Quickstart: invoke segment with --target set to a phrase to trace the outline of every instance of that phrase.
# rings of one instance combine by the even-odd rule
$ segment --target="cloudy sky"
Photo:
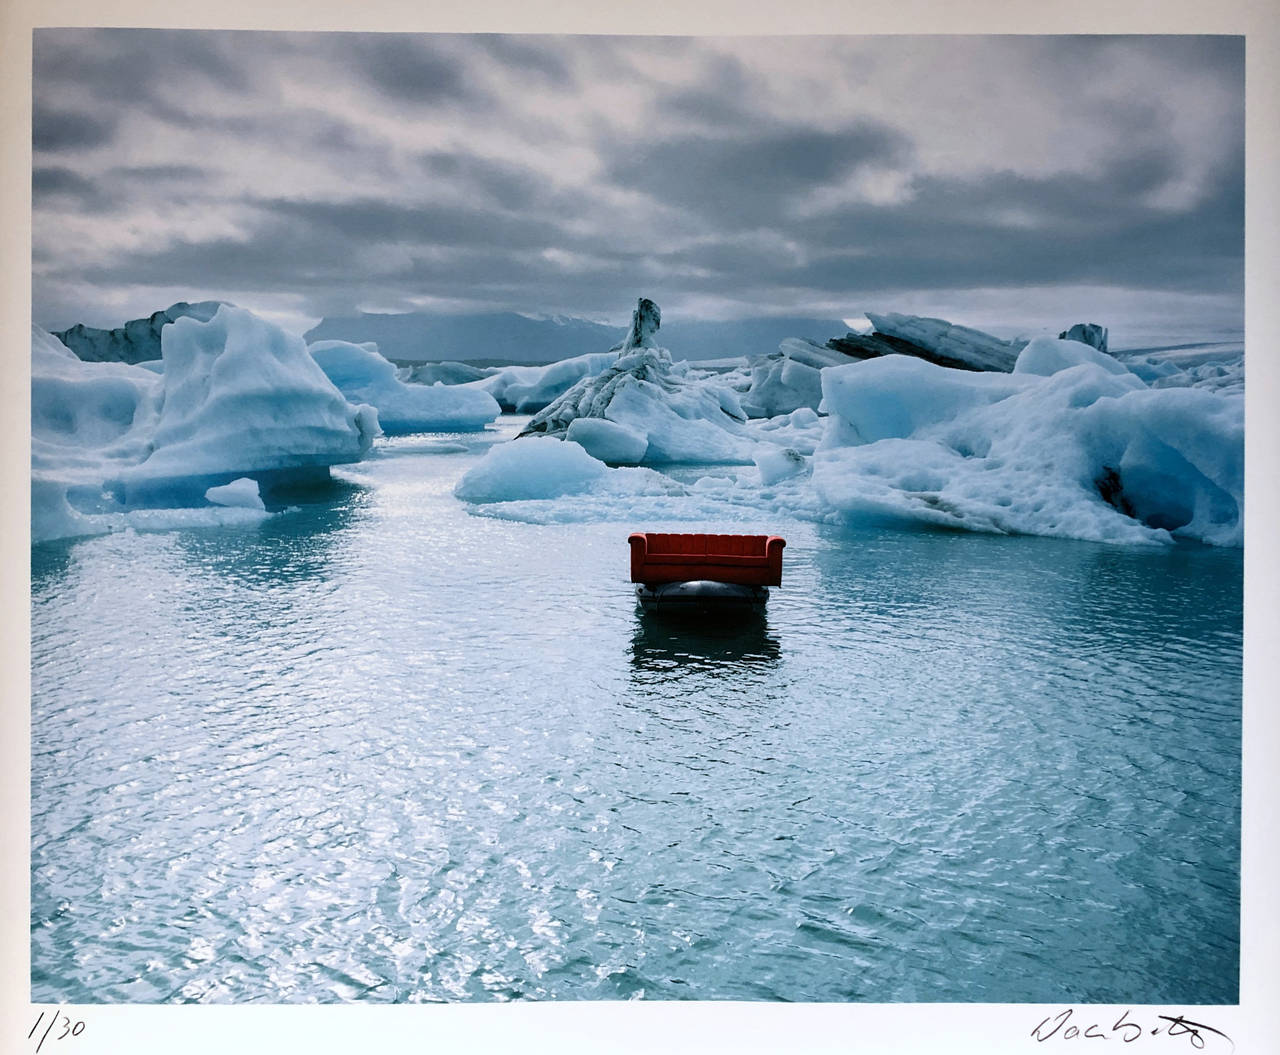
[[[1244,51],[1242,37],[838,37],[734,38],[296,34],[207,31],[40,30],[35,33],[33,131],[33,320],[46,326],[114,325],[182,299],[227,298],[301,330],[325,314],[404,310],[560,312],[620,322],[639,295],[653,296],[668,314],[705,317],[778,314],[853,317],[865,309],[912,311],[990,327],[1064,326],[1087,317],[1123,329],[1221,331],[1241,326],[1243,285]]]

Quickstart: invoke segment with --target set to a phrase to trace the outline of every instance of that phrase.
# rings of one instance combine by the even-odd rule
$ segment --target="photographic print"
[[[32,120],[30,998],[39,1004],[244,1004],[646,1001],[1231,1005],[1239,1001],[1244,520],[1244,36],[1233,35],[1005,36],[630,36],[40,28],[33,33]]]

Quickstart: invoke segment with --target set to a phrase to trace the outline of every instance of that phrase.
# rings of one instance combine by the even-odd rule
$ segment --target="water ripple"
[[[1050,540],[877,532],[788,523],[787,580],[758,622],[676,627],[637,612],[625,576],[625,525],[530,526],[467,516],[449,491],[472,457],[399,449],[369,462],[325,499],[250,529],[109,536],[34,550],[32,594],[32,990],[36,1001],[395,1001],[550,999],[943,1000],[1233,1003],[1238,979],[1241,582],[1240,556],[1191,546],[1153,553]]]

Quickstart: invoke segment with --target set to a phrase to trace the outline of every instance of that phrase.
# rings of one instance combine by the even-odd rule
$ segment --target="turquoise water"
[[[469,453],[433,454],[417,439],[397,441],[308,501],[256,528],[124,534],[39,546],[32,551],[32,999],[43,1002],[605,999],[1229,1003],[1238,998],[1241,554],[1191,546],[1146,550],[1061,541],[789,523],[527,525],[469,515],[450,490],[492,436],[465,438]],[[762,620],[734,627],[668,625],[639,614],[627,580],[627,532],[661,527],[777,530],[788,538],[785,575]]]

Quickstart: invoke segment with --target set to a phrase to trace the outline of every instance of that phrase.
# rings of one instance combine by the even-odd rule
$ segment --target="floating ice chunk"
[[[573,421],[584,418],[607,419],[645,438],[645,464],[681,463],[742,464],[750,462],[752,445],[743,428],[746,417],[734,391],[689,368],[687,363],[674,364],[668,350],[655,346],[653,337],[660,325],[660,311],[653,302],[642,297],[633,315],[631,327],[614,360],[598,375],[583,378],[531,419],[521,435],[564,436]]]
[[[375,410],[349,405],[296,338],[242,310],[223,305],[208,322],[185,316],[162,329],[163,373],[121,363],[83,362],[38,327],[32,333],[32,541],[127,527],[137,505],[203,507],[207,489],[246,476],[272,484],[328,472],[328,466],[360,459],[378,430]],[[211,522],[210,516],[185,518],[195,523]]]
[[[147,457],[159,413],[162,385],[160,376],[138,367],[115,362],[93,363],[80,361],[68,348],[45,331],[33,326],[31,372],[31,525],[33,541],[95,533],[105,530],[87,515],[111,507],[111,498],[103,495],[104,481]]]
[[[259,485],[257,481],[249,478],[240,478],[225,485],[209,488],[205,493],[206,500],[213,504],[226,507],[237,507],[262,510],[265,506],[260,495]]]
[[[455,487],[454,496],[470,503],[479,504],[511,503],[586,495],[603,496],[669,495],[685,493],[682,486],[652,470],[635,468],[610,468],[589,454],[577,443],[546,437],[530,437],[494,446],[479,463],[466,473]]]
[[[577,444],[547,437],[532,437],[527,439],[499,444],[492,448],[479,463],[465,474],[455,487],[454,494],[465,502],[482,503],[553,497],[582,492],[604,477],[607,467]]]
[[[201,496],[209,486],[242,476],[270,474],[275,478],[327,475],[329,465],[358,461],[368,450],[376,433],[376,413],[349,404],[308,352],[302,340],[244,310],[224,305],[208,323],[182,317],[161,331],[164,363],[162,409],[151,440],[154,450],[145,461],[121,474],[129,504],[196,491]]]
[[[579,444],[593,457],[612,465],[638,465],[644,458],[649,443],[645,435],[624,425],[602,418],[577,418],[570,423],[566,431],[566,439]]]
[[[419,384],[432,385],[438,382],[448,385],[456,385],[483,379],[495,372],[467,364],[454,361],[420,363],[397,372],[402,380]]]
[[[803,454],[793,448],[783,448],[761,447],[754,456],[754,461],[760,473],[761,484],[767,487],[804,471],[808,463]]]
[[[437,384],[429,386],[406,384],[399,380],[395,366],[379,354],[373,343],[357,345],[342,341],[321,341],[309,346],[308,350],[330,381],[353,403],[370,405],[376,408],[380,427],[386,435],[401,435],[414,432],[439,431],[474,431],[482,428],[500,414],[500,407],[490,394],[470,387]]]
[[[1168,542],[1171,533],[1215,544],[1239,545],[1242,537],[1243,477],[1243,399],[1190,389],[1150,390],[1130,372],[1115,372],[1079,352],[1084,360],[1045,376],[1023,372],[1006,376],[947,370],[916,360],[874,360],[824,371],[824,405],[831,414],[822,445],[815,456],[812,479],[818,498],[833,510],[852,516],[887,516],[973,530],[1038,534],[1116,542]]]
[[[1014,374],[1032,374],[1044,376],[1087,362],[1098,366],[1110,373],[1121,374],[1129,372],[1126,366],[1113,357],[1091,345],[1074,339],[1055,339],[1048,337],[1038,337],[1029,342],[1019,354],[1013,370]]]
[[[1151,353],[1125,355],[1122,360],[1129,369],[1155,388],[1187,387],[1227,393],[1243,394],[1245,373],[1243,348],[1237,344],[1223,343],[1202,347],[1196,346],[1165,349]]]

